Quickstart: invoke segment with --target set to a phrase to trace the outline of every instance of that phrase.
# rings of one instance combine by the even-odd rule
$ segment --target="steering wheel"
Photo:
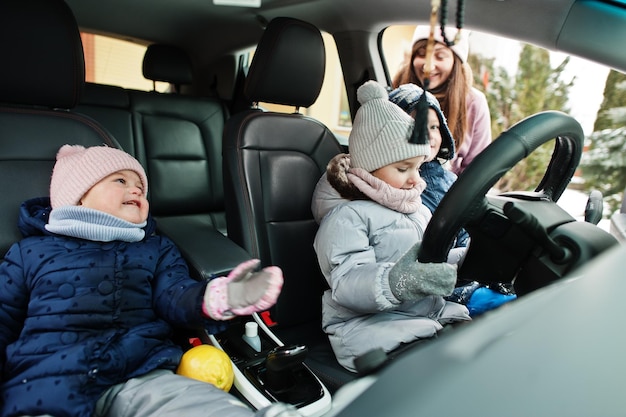
[[[469,258],[475,255],[484,256],[493,251],[492,256],[498,256],[499,246],[503,244],[511,247],[506,256],[514,265],[505,268],[505,272],[483,269],[480,273],[489,274],[488,280],[502,282],[511,281],[531,249],[537,246],[537,233],[545,238],[548,233],[547,228],[575,221],[555,204],[573,176],[582,155],[584,134],[580,124],[573,118],[562,112],[546,111],[531,116],[519,122],[503,133],[475,158],[452,186],[440,203],[426,229],[418,255],[419,262],[445,262],[457,232],[462,226],[468,230],[471,240],[468,252],[459,273],[460,278]],[[544,176],[534,193],[521,193],[498,196],[486,195],[491,187],[507,172],[541,145],[555,138],[555,149]],[[529,234],[526,225],[512,225],[509,202],[521,207],[524,212],[531,212],[528,219],[541,229]],[[490,257],[481,261],[487,264],[494,262]],[[531,209],[537,204],[542,206],[536,210]],[[481,263],[474,260],[473,265]],[[546,218],[535,221],[542,216]],[[519,247],[519,255],[515,254]]]

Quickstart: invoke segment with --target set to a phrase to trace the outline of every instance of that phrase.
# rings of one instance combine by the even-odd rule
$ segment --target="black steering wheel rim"
[[[452,186],[440,203],[426,229],[418,255],[419,262],[445,262],[458,230],[471,220],[476,218],[486,210],[486,193],[502,176],[537,148],[550,140],[555,139],[555,149],[546,171],[536,190],[552,201],[556,202],[568,185],[580,161],[582,154],[584,135],[582,128],[576,120],[567,114],[556,111],[545,111],[525,118],[504,132],[473,160]]]

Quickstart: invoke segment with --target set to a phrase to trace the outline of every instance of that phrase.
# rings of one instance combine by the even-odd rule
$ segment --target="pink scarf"
[[[393,187],[361,168],[350,168],[347,173],[348,178],[361,192],[374,201],[384,206],[396,211],[407,214],[416,212],[422,204],[421,198],[421,194],[426,187],[425,181],[421,179],[414,189],[400,189]]]

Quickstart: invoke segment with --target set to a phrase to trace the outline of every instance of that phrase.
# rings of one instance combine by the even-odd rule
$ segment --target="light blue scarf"
[[[67,236],[96,241],[108,242],[113,241],[137,242],[142,240],[146,234],[143,228],[148,223],[135,224],[98,210],[79,206],[63,206],[53,209],[50,213],[49,220],[45,227],[50,232]]]

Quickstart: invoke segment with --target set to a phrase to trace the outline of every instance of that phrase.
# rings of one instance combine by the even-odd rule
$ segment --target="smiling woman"
[[[461,174],[479,153],[489,145],[492,139],[490,112],[484,93],[472,86],[472,68],[468,61],[469,40],[467,30],[453,27],[432,27],[428,25],[417,25],[412,34],[410,48],[400,66],[393,75],[392,82],[395,89],[403,84],[412,83],[431,92],[437,99],[446,118],[453,137],[455,148],[454,157],[450,160],[449,169],[457,175]],[[425,116],[417,112],[415,121],[424,120]]]

